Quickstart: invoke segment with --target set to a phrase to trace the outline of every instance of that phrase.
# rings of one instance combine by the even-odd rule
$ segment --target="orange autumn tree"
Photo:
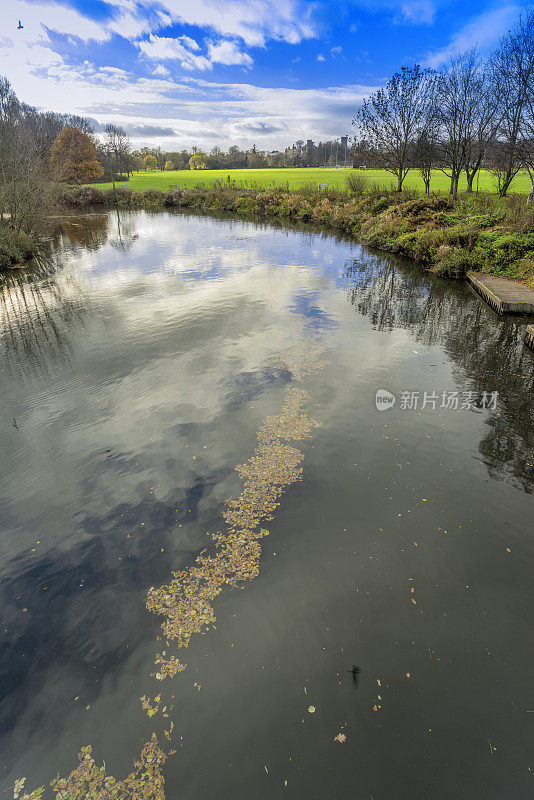
[[[53,177],[60,181],[75,183],[84,183],[96,180],[104,175],[104,169],[98,160],[95,145],[88,135],[73,127],[67,127],[58,134],[51,147],[50,156],[50,164]]]

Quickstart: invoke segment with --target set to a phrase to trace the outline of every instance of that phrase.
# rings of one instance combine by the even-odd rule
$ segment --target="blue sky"
[[[43,108],[86,115],[100,123],[119,122],[131,135],[134,146],[153,145],[168,149],[196,146],[208,151],[214,144],[226,149],[230,144],[265,149],[280,148],[298,139],[322,140],[352,133],[351,121],[362,98],[386,80],[399,66],[418,62],[439,68],[458,51],[477,43],[483,54],[490,51],[521,11],[521,3],[449,0],[346,0],[341,2],[288,0],[12,0],[2,12],[3,25],[0,29],[0,73],[6,76],[21,99]],[[24,29],[16,30],[19,18]]]

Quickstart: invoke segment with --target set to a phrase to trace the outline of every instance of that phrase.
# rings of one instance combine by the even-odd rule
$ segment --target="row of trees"
[[[387,84],[364,101],[353,123],[358,131],[353,150],[356,163],[364,163],[388,170],[395,175],[399,192],[409,170],[415,168],[420,171],[428,194],[433,169],[439,169],[450,177],[450,194],[457,195],[460,176],[465,172],[468,193],[472,191],[475,178],[483,166],[495,174],[500,196],[506,195],[514,178],[520,170],[527,170],[533,183],[527,203],[531,205],[534,194],[534,10],[523,14],[514,28],[505,34],[495,52],[486,60],[482,60],[475,47],[459,55],[445,69],[439,72],[418,66],[404,67],[389,80]]]
[[[250,149],[244,150],[235,145],[224,151],[216,145],[207,154],[194,146],[191,150],[173,151],[163,151],[159,148],[144,148],[133,153],[132,157],[135,170],[208,169],[256,169],[265,167],[276,168],[334,165],[343,165],[351,155],[347,143],[347,137],[316,144],[300,140],[283,150],[260,151],[255,145]]]
[[[234,145],[226,152],[215,145],[208,154],[194,147],[190,150],[174,151],[163,151],[159,148],[143,148],[132,153],[132,162],[136,170],[152,170],[219,169],[228,169],[257,168],[270,166],[268,154],[257,149],[255,144],[250,150],[243,150]]]

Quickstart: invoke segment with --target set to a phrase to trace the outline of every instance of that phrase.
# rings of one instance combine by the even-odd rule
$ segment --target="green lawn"
[[[140,190],[151,187],[167,191],[170,184],[183,188],[189,188],[202,184],[209,184],[215,181],[226,181],[228,175],[239,186],[282,186],[292,188],[297,188],[307,183],[326,184],[331,188],[344,188],[347,174],[354,170],[341,168],[290,168],[286,169],[259,169],[184,171],[173,171],[165,172],[155,171],[132,173],[128,185],[134,190]],[[367,170],[367,180],[387,186],[395,182],[394,176],[383,170]],[[431,191],[448,192],[450,183],[448,177],[436,169],[431,184]],[[409,172],[404,184],[406,188],[424,189],[418,170],[414,170]],[[526,174],[520,174],[513,183],[512,190],[518,192],[527,192],[530,188],[530,182]],[[491,174],[485,171],[480,174],[479,189],[485,191],[496,191]],[[460,191],[465,188],[465,176],[460,180]],[[110,188],[111,184],[95,184],[100,188]]]

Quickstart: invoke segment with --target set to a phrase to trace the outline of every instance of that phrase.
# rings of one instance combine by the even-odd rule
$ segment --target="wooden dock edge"
[[[500,314],[508,313],[523,314],[530,314],[534,313],[534,303],[515,301],[508,301],[498,295],[474,272],[468,272],[466,276],[468,281],[473,287],[477,293],[481,295],[491,308]]]
[[[504,301],[490,290],[476,275],[476,273],[468,272],[466,276],[468,281],[473,287],[477,293],[481,295],[491,308],[501,315],[503,312],[503,305]]]

